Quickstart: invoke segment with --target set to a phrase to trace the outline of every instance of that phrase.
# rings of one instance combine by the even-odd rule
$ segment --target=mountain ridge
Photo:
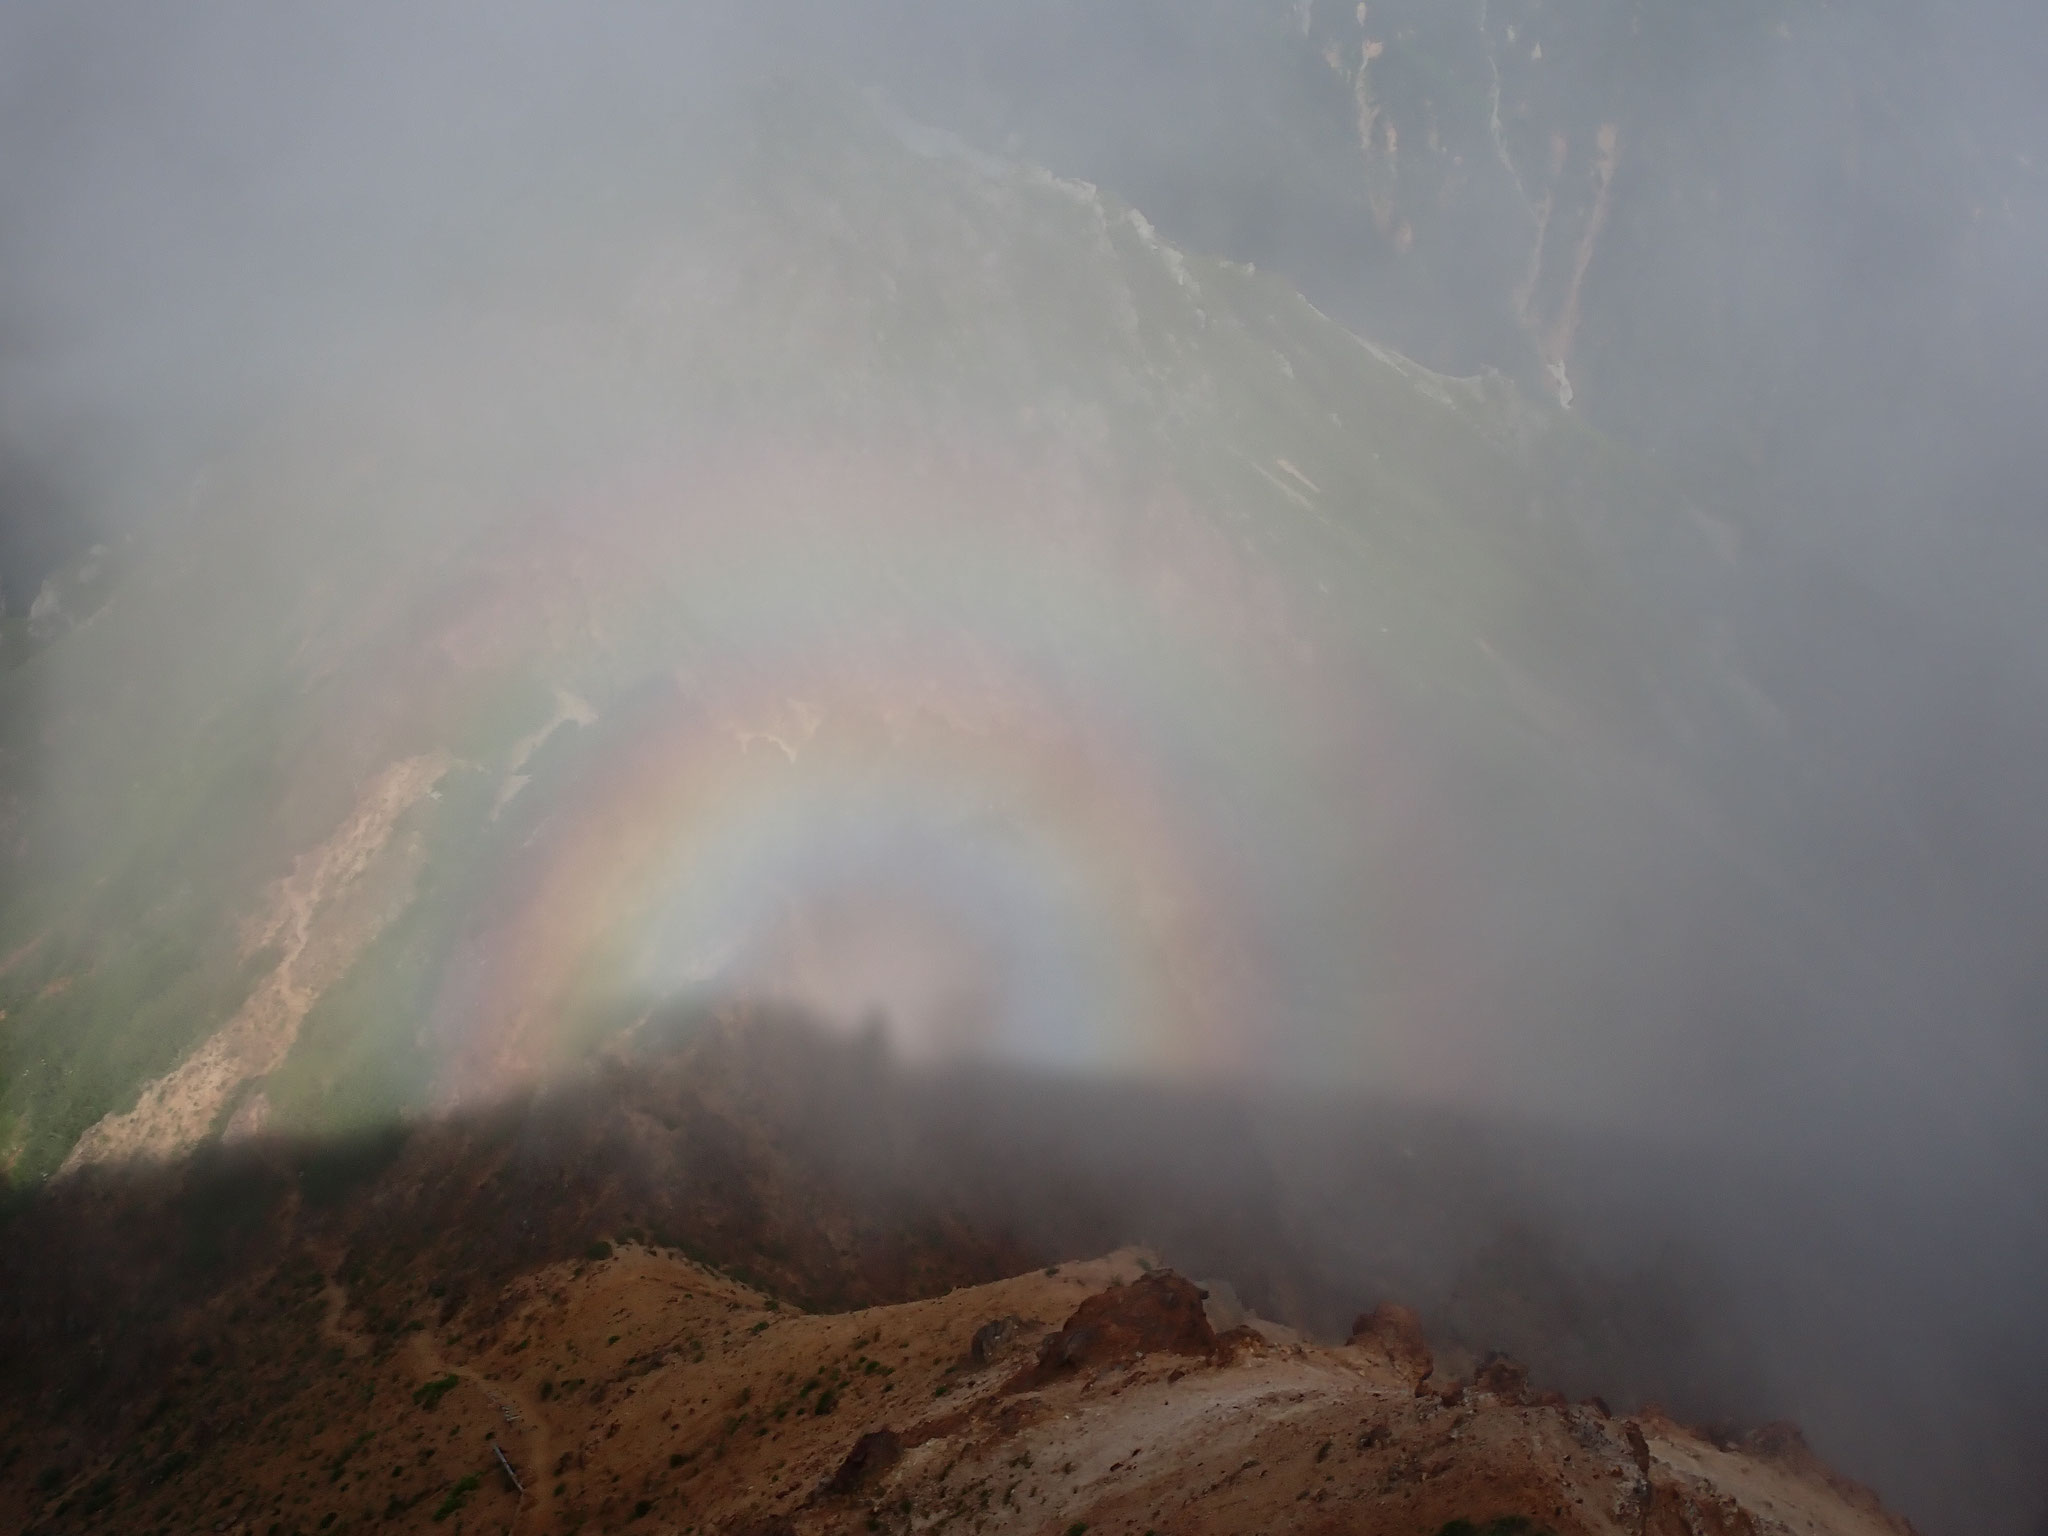
[[[1385,1306],[1342,1346],[1316,1345],[1252,1319],[1220,1332],[1203,1315],[1208,1295],[1135,1249],[893,1306],[809,1315],[658,1246],[595,1239],[582,1257],[516,1276],[500,1290],[392,1316],[360,1302],[343,1267],[295,1271],[285,1326],[260,1330],[266,1354],[223,1361],[202,1347],[110,1459],[15,1419],[0,1467],[0,1502],[26,1530],[138,1528],[138,1519],[231,1532],[518,1527],[779,1533],[931,1529],[1380,1531],[1459,1530],[1662,1533],[1803,1531],[1906,1536],[1912,1528],[1821,1464],[1790,1425],[1770,1425],[1737,1445],[1699,1435],[1653,1409],[1629,1417],[1529,1388],[1527,1371],[1496,1355],[1469,1380],[1445,1379],[1413,1336],[1390,1348]],[[185,1425],[227,1390],[235,1402],[217,1438],[191,1440]]]
[[[1490,1519],[1518,1508],[1558,1531],[1611,1528],[1562,1520],[1553,1483],[1581,1438],[1626,1451],[1625,1422],[1527,1384],[1685,1399],[1724,1424],[1759,1390],[1725,1374],[1729,1319],[1701,1313],[1684,1277],[1610,1278],[1567,1234],[1530,1246],[1514,1226],[1542,1215],[1499,1189],[1517,1153],[1484,1151],[1472,1127],[1377,1111],[1366,1139],[1275,1143],[1253,1107],[1186,1093],[1155,1102],[1103,1086],[918,1068],[893,1058],[884,1044],[743,1008],[644,1027],[572,1085],[327,1143],[253,1135],[167,1163],[91,1164],[11,1201],[0,1223],[0,1501],[55,1530],[189,1525],[202,1498],[258,1531],[330,1512],[298,1503],[313,1450],[334,1474],[400,1419],[442,1433],[425,1415],[451,1390],[476,1457],[483,1427],[505,1437],[529,1489],[543,1425],[549,1489],[568,1450],[600,1469],[554,1513],[619,1524],[643,1497],[678,1529],[781,1516],[842,1529],[845,1504],[769,1510],[742,1474],[717,1504],[661,1502],[667,1451],[606,1437],[621,1400],[696,1345],[638,1348],[606,1389],[572,1405],[503,1365],[547,1354],[521,1345],[522,1311],[550,1296],[605,1336],[665,1326],[673,1288],[711,1287],[757,1322],[808,1313],[851,1339],[883,1308],[930,1307],[943,1343],[918,1399],[950,1413],[957,1371],[1001,1357],[963,1428],[896,1417],[860,1432],[1012,1437],[1007,1401],[1129,1368],[1128,1351],[1185,1348],[1223,1368],[1240,1355],[1267,1374],[1223,1387],[1219,1405],[1316,1400],[1360,1436],[1345,1359],[1381,1360],[1371,1420],[1402,1399],[1392,1436],[1364,1446],[1344,1520]],[[1213,1291],[1203,1324],[1158,1326],[1132,1298],[1084,1301],[1138,1262],[1072,1266],[1062,1255],[1152,1236]],[[471,1469],[378,1471],[371,1501],[331,1501],[339,1525],[429,1524],[439,1501],[483,1509],[488,1460]],[[1689,1432],[1647,1407],[1633,1415],[1683,1488],[1719,1487],[1744,1431]],[[1328,1162],[1380,1199],[1338,1198],[1358,1229],[1337,1243],[1290,1163]],[[1216,1522],[1334,1516],[1311,1476],[1274,1501],[1218,1504]],[[829,1414],[831,1435],[804,1447],[805,1480],[824,1481],[850,1452],[855,1426]],[[1455,1436],[1468,1392],[1501,1434],[1469,1465]],[[1198,1416],[1172,1432],[1182,1454],[1214,1460],[1217,1426]],[[1565,1440],[1530,1463],[1515,1450],[1533,1413]],[[1400,1294],[1426,1303],[1430,1336],[1400,1307],[1350,1319],[1362,1304]],[[1056,1306],[1002,1288],[1059,1265]],[[909,1459],[905,1497],[942,1504],[927,1462]],[[710,1395],[769,1394],[748,1363]],[[1426,1496],[1415,1478],[1447,1455],[1463,1469]],[[1033,1528],[1064,1530],[1093,1506],[1060,1504]],[[584,1280],[637,1274],[624,1293]],[[1301,1125],[1301,1107],[1278,1106],[1272,1123]],[[1502,1344],[1537,1366],[1503,1366]]]

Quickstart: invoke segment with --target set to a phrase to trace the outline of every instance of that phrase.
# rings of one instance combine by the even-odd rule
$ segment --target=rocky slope
[[[1628,1417],[1531,1389],[1522,1369],[1496,1358],[1466,1382],[1437,1373],[1411,1313],[1383,1305],[1340,1348],[1314,1344],[1274,1325],[1210,1315],[1216,1299],[1134,1249],[904,1304],[808,1315],[667,1249],[596,1242],[582,1259],[527,1272],[451,1317],[428,1302],[397,1318],[364,1310],[341,1274],[303,1271],[266,1347],[231,1376],[198,1359],[118,1452],[82,1460],[65,1429],[12,1418],[0,1518],[19,1530],[398,1531],[613,1530],[781,1533],[876,1530],[1429,1532],[1462,1520],[1500,1531],[1900,1533],[1910,1529],[1819,1464],[1785,1425],[1721,1445],[1652,1412]],[[212,1399],[233,1405],[216,1438],[165,1451],[192,1404]]]
[[[1701,1419],[1758,1421],[1784,1412],[1756,1371],[1764,1337],[1726,1296],[1727,1270],[1696,1243],[1679,1246],[1639,1208],[1569,1217],[1562,1196],[1594,1166],[1638,1153],[1595,1143],[1575,1156],[1523,1130],[1383,1103],[1096,1083],[1008,1070],[914,1068],[873,1040],[845,1039],[801,1021],[735,1007],[713,1018],[654,1025],[573,1081],[523,1099],[335,1141],[252,1136],[175,1162],[94,1166],[0,1209],[0,1347],[11,1387],[118,1434],[191,1352],[241,1353],[216,1301],[261,1277],[345,1260],[364,1305],[399,1316],[434,1282],[452,1306],[580,1252],[597,1233],[648,1234],[810,1310],[839,1310],[942,1293],[1068,1256],[1141,1241],[1185,1271],[1227,1276],[1249,1306],[1323,1338],[1340,1338],[1365,1300],[1404,1297],[1466,1370],[1489,1349],[1514,1353],[1559,1389],[1621,1400],[1654,1398]]]
[[[1785,1411],[1762,1383],[1756,1322],[1716,1296],[1725,1276],[1697,1251],[1616,1267],[1617,1218],[1603,1237],[1560,1217],[1554,1185],[1578,1176],[1538,1139],[1381,1105],[1339,1106],[903,1065],[879,1045],[736,1009],[715,1019],[645,1030],[574,1083],[520,1100],[339,1142],[250,1136],[176,1162],[94,1165],[0,1208],[0,1511],[47,1531],[193,1529],[200,1502],[228,1530],[431,1519],[470,1476],[492,1429],[552,1519],[622,1520],[644,1499],[681,1529],[782,1512],[819,1526],[910,1497],[926,1525],[963,1496],[977,1518],[1227,1529],[1302,1494],[1286,1517],[1422,1528],[1521,1510],[1549,1523],[1610,1518],[1625,1488],[1576,1481],[1589,1450],[1543,1436],[1626,1437],[1604,1414],[1530,1391],[1518,1357],[1542,1385],[1734,1426]],[[1017,1507],[982,1510],[972,1479],[936,1475],[970,1447],[1039,1467],[1042,1481]],[[1205,1280],[1206,1308],[1164,1280],[1102,1300],[1109,1276],[1140,1277],[1137,1254],[1081,1269],[1057,1261],[1130,1243]],[[1727,1486],[1732,1426],[1702,1442],[1638,1415],[1687,1475]],[[803,1506],[860,1435],[885,1430],[872,1488]],[[1179,1457],[1163,1483],[1118,1465],[1125,1440]],[[1158,1522],[1149,1513],[1193,1467],[1208,1495]],[[1501,1432],[1466,1429],[1475,1404]]]

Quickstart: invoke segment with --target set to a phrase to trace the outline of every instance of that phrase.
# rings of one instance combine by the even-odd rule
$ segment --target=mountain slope
[[[0,1146],[16,1181],[113,1153],[176,1153],[229,1126],[345,1130],[545,1077],[649,999],[716,985],[891,1024],[928,1049],[982,1048],[1095,1067],[1402,1081],[1448,1094],[1498,1072],[1522,1102],[1576,1093],[1545,1037],[1593,1013],[1652,1071],[1661,1046],[1583,994],[1622,965],[1554,974],[1557,936],[1682,850],[1762,920],[1778,878],[1717,812],[1699,747],[1770,726],[1678,613],[1649,610],[1628,574],[1706,535],[1652,515],[1649,483],[1614,449],[1492,377],[1447,380],[1344,332],[1272,278],[1177,252],[1097,189],[980,156],[860,98],[785,90],[730,121],[679,119],[621,155],[611,183],[560,187],[533,170],[543,233],[478,259],[458,292],[418,295],[207,466],[192,509],[114,561],[126,573],[93,614],[5,678],[12,837],[0,929]],[[531,227],[520,198],[479,227]]]
[[[1468,1384],[1433,1376],[1427,1350],[1398,1309],[1381,1309],[1343,1349],[1305,1343],[1272,1325],[1214,1327],[1196,1288],[1133,1250],[898,1306],[807,1316],[670,1252],[597,1242],[583,1260],[527,1273],[457,1316],[365,1314],[339,1277],[312,1270],[289,1277],[297,1303],[232,1374],[202,1359],[141,1424],[139,1439],[110,1460],[66,1458],[63,1439],[17,1420],[7,1425],[12,1471],[0,1475],[0,1506],[18,1529],[412,1530],[475,1529],[734,1531],[939,1530],[1432,1531],[1456,1521],[1568,1533],[1792,1531],[1895,1536],[1911,1529],[1820,1466],[1784,1426],[1739,1448],[1715,1444],[1655,1414],[1624,1419],[1529,1388],[1520,1369],[1496,1360]],[[185,1448],[180,1422],[226,1398],[234,1404],[220,1436]]]

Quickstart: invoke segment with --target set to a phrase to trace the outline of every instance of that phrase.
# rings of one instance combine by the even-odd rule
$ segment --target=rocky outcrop
[[[977,1365],[987,1365],[997,1358],[1016,1338],[1025,1325],[1022,1319],[1013,1314],[986,1322],[976,1331],[969,1346],[970,1359]]]
[[[1135,1360],[1151,1354],[1215,1355],[1220,1342],[1205,1312],[1201,1290],[1171,1271],[1153,1271],[1131,1283],[1114,1286],[1083,1301],[1063,1327],[1043,1341],[1036,1365],[1020,1379],[1035,1384],[1075,1370]]]
[[[863,1435],[856,1441],[843,1462],[821,1488],[821,1494],[828,1497],[847,1497],[857,1493],[880,1477],[901,1460],[904,1448],[901,1435],[885,1427]]]
[[[1361,1314],[1353,1324],[1348,1341],[1349,1345],[1375,1354],[1386,1361],[1414,1388],[1418,1390],[1435,1369],[1434,1357],[1423,1334],[1419,1317],[1412,1309],[1397,1303],[1382,1302],[1369,1313]]]

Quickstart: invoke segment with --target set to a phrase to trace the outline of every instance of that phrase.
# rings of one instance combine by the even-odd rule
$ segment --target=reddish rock
[[[1255,1328],[1247,1324],[1241,1324],[1216,1335],[1216,1354],[1219,1359],[1234,1360],[1244,1354],[1256,1354],[1271,1348],[1271,1342]]]
[[[1353,1324],[1349,1345],[1376,1352],[1384,1356],[1411,1385],[1418,1388],[1434,1369],[1434,1359],[1424,1337],[1418,1316],[1411,1308],[1390,1302],[1382,1302],[1369,1313],[1361,1314]]]
[[[1475,1375],[1472,1384],[1474,1390],[1490,1394],[1510,1404],[1527,1405],[1532,1401],[1527,1367],[1501,1353],[1489,1357]]]
[[[1037,1365],[1028,1378],[1045,1380],[1062,1372],[1130,1360],[1144,1354],[1215,1355],[1219,1341],[1206,1315],[1200,1290],[1187,1280],[1169,1271],[1153,1271],[1126,1285],[1115,1286],[1085,1299],[1061,1329],[1044,1340]]]
[[[1642,1477],[1647,1480],[1650,1476],[1652,1463],[1651,1455],[1646,1438],[1637,1422],[1631,1420],[1624,1423],[1624,1435],[1632,1459]]]
[[[975,1364],[986,1365],[995,1359],[1013,1340],[1024,1327],[1023,1320],[1013,1314],[983,1324],[972,1337],[969,1354]]]

